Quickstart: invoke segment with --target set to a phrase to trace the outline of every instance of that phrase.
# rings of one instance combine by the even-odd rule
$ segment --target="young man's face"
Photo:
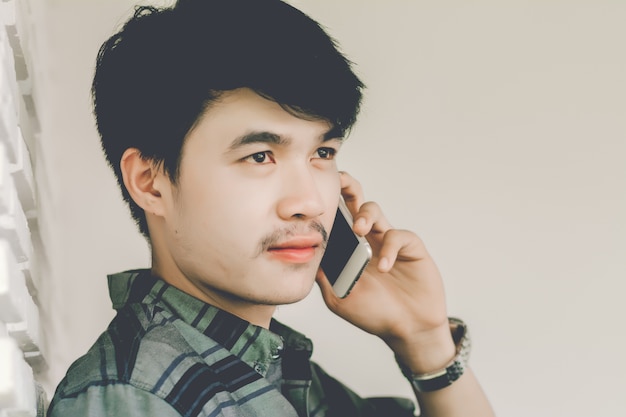
[[[225,304],[278,305],[297,301],[306,296],[311,289],[335,215],[340,193],[340,181],[334,157],[341,144],[341,138],[333,137],[328,122],[302,119],[289,113],[274,102],[264,99],[247,88],[225,93],[217,103],[213,104],[190,133],[183,148],[178,185],[173,186],[162,224],[165,248],[155,260],[164,278],[190,293],[209,302],[228,309]]]

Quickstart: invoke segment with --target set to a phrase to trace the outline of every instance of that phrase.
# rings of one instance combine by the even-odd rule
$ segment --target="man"
[[[376,203],[365,203],[358,181],[337,170],[335,157],[358,112],[363,86],[327,34],[310,18],[280,0],[180,0],[173,8],[142,7],[100,50],[93,86],[94,108],[104,150],[138,226],[152,247],[152,269],[123,272],[109,277],[110,293],[118,315],[88,353],[73,364],[58,388],[49,410],[49,416],[401,416],[415,413],[411,402],[389,399],[363,400],[310,361],[311,341],[272,319],[276,306],[303,300],[317,280],[327,306],[341,317],[384,340],[394,352],[402,369],[414,386],[423,416],[492,416],[488,402],[462,356],[467,347],[463,324],[447,319],[440,274],[416,234],[392,228]],[[337,298],[319,265],[341,195],[354,215],[354,232],[367,237],[373,249],[373,259],[349,297]]]

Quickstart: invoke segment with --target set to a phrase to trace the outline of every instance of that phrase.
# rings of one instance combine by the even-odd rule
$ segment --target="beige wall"
[[[302,0],[293,2],[326,25],[352,59],[369,88],[361,118],[342,153],[340,165],[362,181],[368,198],[379,201],[395,226],[415,230],[423,237],[445,276],[450,312],[469,321],[474,338],[473,365],[500,416],[623,416],[626,412],[626,372],[623,295],[626,291],[626,1],[414,1]],[[70,362],[85,351],[112,316],[104,280],[105,273],[148,265],[148,250],[130,222],[100,152],[89,111],[88,90],[94,57],[100,42],[130,9],[131,1],[50,1],[49,65],[41,116],[50,194],[43,202],[53,207],[45,225],[54,231],[47,246],[55,248],[43,296],[47,352],[51,368],[46,380],[50,389],[61,378]],[[280,308],[278,318],[307,332],[316,342],[315,359],[363,395],[411,394],[383,345],[340,321],[326,311],[315,288],[310,298],[297,305]]]

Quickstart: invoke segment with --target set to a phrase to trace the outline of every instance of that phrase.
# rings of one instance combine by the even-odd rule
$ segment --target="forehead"
[[[220,144],[230,146],[232,141],[255,132],[267,132],[287,139],[320,139],[339,138],[340,135],[335,132],[330,123],[324,120],[299,117],[292,112],[288,111],[276,102],[264,98],[249,89],[243,88],[223,93],[220,97],[207,108],[189,134],[189,138],[200,135],[204,137],[210,136]]]

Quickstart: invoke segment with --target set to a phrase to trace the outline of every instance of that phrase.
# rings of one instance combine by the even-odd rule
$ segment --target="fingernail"
[[[363,218],[358,218],[355,223],[355,227],[359,228],[365,227],[366,223],[366,220]]]

